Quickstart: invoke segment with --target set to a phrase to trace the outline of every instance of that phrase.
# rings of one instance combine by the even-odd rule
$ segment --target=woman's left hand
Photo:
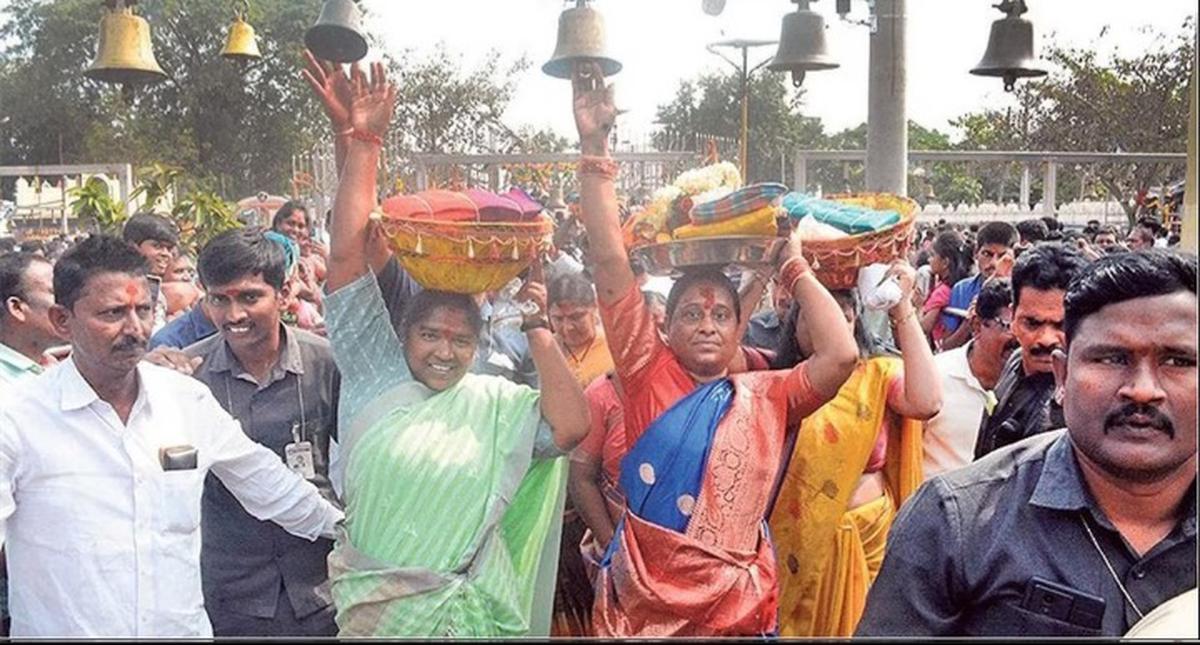
[[[886,277],[891,278],[895,278],[901,290],[902,296],[897,304],[893,307],[892,312],[897,313],[905,311],[901,308],[905,306],[913,307],[913,297],[916,281],[916,270],[906,261],[901,259],[893,262],[888,271]]]
[[[544,281],[544,273],[540,256],[533,263],[529,277],[520,290],[515,294],[514,298],[522,312],[523,322],[528,323],[547,319],[547,291]]]
[[[355,73],[353,80],[353,100],[350,106],[350,121],[355,130],[373,135],[382,139],[386,134],[394,111],[396,92],[396,86],[388,81],[385,68],[382,63],[372,63],[370,78],[362,73]]]

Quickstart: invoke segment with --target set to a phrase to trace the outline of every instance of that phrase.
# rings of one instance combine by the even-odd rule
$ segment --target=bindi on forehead
[[[140,290],[135,282],[128,282],[125,286],[123,290],[127,304],[131,306],[137,306],[140,294]]]
[[[716,304],[716,294],[714,288],[707,286],[700,287],[700,293],[702,300],[703,306],[705,310],[712,310]]]

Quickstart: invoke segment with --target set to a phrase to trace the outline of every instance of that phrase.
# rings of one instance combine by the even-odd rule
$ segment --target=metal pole
[[[908,146],[906,92],[906,0],[878,0],[875,4],[878,28],[870,37],[866,189],[870,191],[907,195],[907,152]]]
[[[741,137],[739,155],[740,171],[743,181],[748,181],[747,172],[749,113],[749,85],[748,80],[749,76],[748,55],[749,47],[743,46],[742,51],[742,65],[741,78],[742,100]]]

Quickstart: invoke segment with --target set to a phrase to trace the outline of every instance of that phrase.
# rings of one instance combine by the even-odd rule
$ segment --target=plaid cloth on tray
[[[785,185],[777,183],[761,183],[745,187],[717,200],[694,205],[689,212],[689,218],[694,225],[702,225],[711,224],[754,212],[771,205],[789,190]]]

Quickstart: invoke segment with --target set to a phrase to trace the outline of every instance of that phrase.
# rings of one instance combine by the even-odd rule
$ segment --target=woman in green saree
[[[468,374],[483,321],[471,297],[427,290],[410,301],[400,334],[392,326],[377,283],[365,260],[368,219],[376,204],[376,169],[396,94],[381,65],[373,65],[370,78],[356,70],[346,79],[348,131],[338,132],[346,156],[334,205],[326,303],[327,327],[341,375],[339,447],[346,464],[343,494],[347,517],[329,563],[340,636],[521,636],[529,632],[535,582],[548,532],[561,519],[557,495],[564,455],[588,432],[588,405],[545,321],[545,290],[536,274],[517,297],[538,304],[538,313],[526,317],[523,326],[543,388],[542,393],[497,377]],[[326,102],[334,101],[332,85],[313,84]]]

